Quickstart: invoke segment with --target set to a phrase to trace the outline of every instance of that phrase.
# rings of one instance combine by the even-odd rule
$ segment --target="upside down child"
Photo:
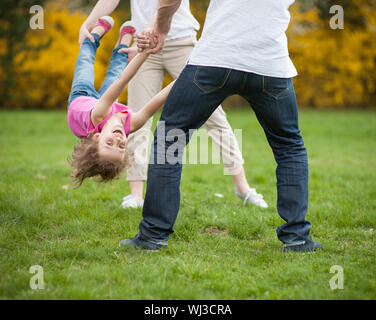
[[[173,85],[173,82],[153,98],[138,112],[131,113],[130,108],[116,101],[134,75],[149,55],[145,53],[138,53],[127,66],[127,54],[120,49],[129,47],[133,40],[133,36],[136,31],[130,22],[126,22],[121,26],[119,39],[113,51],[106,77],[99,91],[94,90],[94,63],[96,51],[100,44],[100,39],[113,27],[113,19],[108,16],[99,18],[91,33],[95,41],[85,40],[82,45],[77,59],[71,91],[68,102],[68,124],[71,130],[80,140],[74,148],[70,163],[75,170],[72,174],[75,183],[80,186],[85,178],[94,177],[100,182],[110,181],[118,177],[129,161],[126,149],[127,135],[141,128],[146,122],[164,103]]]

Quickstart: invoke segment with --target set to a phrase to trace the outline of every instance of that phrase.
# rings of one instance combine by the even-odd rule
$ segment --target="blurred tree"
[[[345,13],[346,19],[346,24],[351,26],[353,28],[364,28],[368,25],[365,17],[362,13],[362,9],[368,6],[376,5],[374,0],[314,0],[313,2],[317,9],[319,13],[319,17],[323,20],[327,20],[332,16],[330,13],[330,8],[334,5],[339,5],[343,7]]]
[[[43,30],[30,30],[24,42],[25,46],[34,46],[41,42],[50,42],[49,48],[38,52],[20,50],[14,57],[16,67],[15,74],[17,81],[17,87],[10,91],[12,98],[5,103],[5,107],[18,108],[22,108],[65,109],[71,86],[76,60],[79,52],[78,39],[78,33],[81,25],[84,21],[87,15],[79,11],[72,13],[61,1],[54,1],[46,4],[45,13],[45,22],[46,28]],[[97,52],[95,64],[95,81],[97,90],[104,79],[107,69],[113,48],[118,39],[119,32],[110,32],[101,40],[101,45]],[[116,25],[121,25],[120,21],[114,16]]]
[[[376,39],[376,19],[375,0],[359,0],[357,4],[353,4],[349,1],[343,1],[349,6],[344,10],[345,16],[345,26],[343,30],[332,30],[329,26],[330,14],[328,15],[331,3],[316,1],[316,6],[310,10],[301,13],[298,6],[291,7],[292,17],[292,23],[288,31],[290,53],[300,75],[295,79],[295,86],[299,102],[303,105],[321,107],[376,106],[376,45],[374,39]],[[352,19],[347,18],[352,15]]]
[[[15,58],[16,54],[20,51],[36,51],[48,47],[49,42],[39,42],[33,46],[25,45],[24,40],[30,27],[29,23],[31,16],[29,11],[31,6],[36,5],[35,0],[20,0],[16,1],[12,0],[1,0],[0,5],[0,66],[1,70],[0,83],[0,106],[3,106],[7,100],[11,99],[10,92],[16,85]],[[42,6],[47,0],[39,0],[37,4]]]

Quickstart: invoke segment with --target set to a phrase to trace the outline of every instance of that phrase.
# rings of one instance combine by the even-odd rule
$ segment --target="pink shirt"
[[[68,114],[67,116],[68,124],[73,134],[80,138],[86,137],[90,131],[94,131],[94,133],[101,132],[103,127],[108,120],[115,113],[119,112],[127,114],[126,121],[125,119],[124,130],[127,137],[129,135],[130,129],[131,109],[124,105],[116,102],[112,104],[110,112],[96,127],[92,124],[91,117],[91,112],[94,107],[97,103],[98,99],[92,97],[82,96],[73,100],[70,105],[68,109]]]

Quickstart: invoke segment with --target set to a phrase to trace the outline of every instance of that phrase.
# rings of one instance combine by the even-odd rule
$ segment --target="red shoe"
[[[129,34],[133,37],[136,32],[136,28],[134,26],[132,21],[125,21],[120,28],[120,34],[119,39],[116,45],[116,46],[120,45],[122,39],[124,35]]]
[[[100,26],[104,28],[105,30],[104,34],[99,38],[101,38],[109,31],[111,30],[114,24],[114,21],[112,17],[108,16],[104,16],[100,18],[99,18],[95,25],[94,25],[93,29],[98,26]]]

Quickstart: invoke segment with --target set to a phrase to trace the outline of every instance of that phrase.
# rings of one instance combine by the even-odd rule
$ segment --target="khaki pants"
[[[138,111],[154,96],[161,90],[164,78],[167,71],[175,80],[177,78],[185,66],[192,50],[197,42],[195,38],[189,37],[166,41],[163,49],[156,54],[150,55],[130,82],[128,86],[128,105],[132,111]],[[237,141],[230,125],[227,120],[224,110],[220,105],[203,126],[207,131],[217,148],[222,151],[220,153],[225,168],[231,173],[236,171],[244,162]],[[150,118],[141,129],[130,135],[127,143],[129,152],[133,154],[133,160],[130,167],[127,170],[127,181],[145,181],[147,177],[148,151],[151,126],[152,126],[152,118]],[[226,135],[226,140],[220,137]]]

